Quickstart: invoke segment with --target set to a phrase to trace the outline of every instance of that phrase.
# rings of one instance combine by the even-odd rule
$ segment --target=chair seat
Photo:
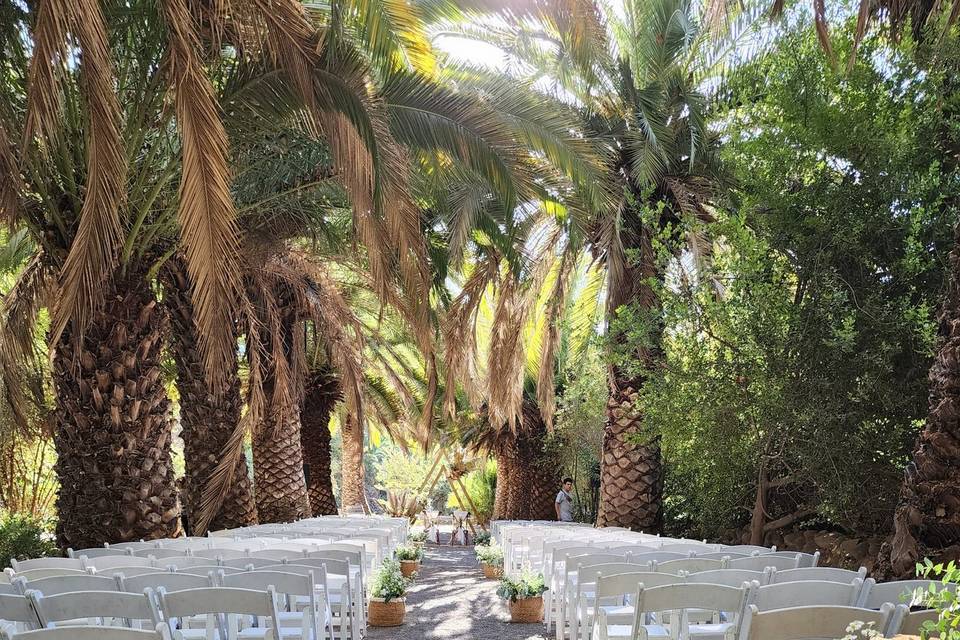
[[[670,632],[666,626],[652,624],[654,625],[643,625],[640,638],[656,639],[663,638],[671,638]],[[632,625],[624,624],[607,625],[606,632],[606,637],[610,639],[625,638],[630,638],[632,631]],[[594,629],[593,640],[598,640],[601,636],[599,627]]]

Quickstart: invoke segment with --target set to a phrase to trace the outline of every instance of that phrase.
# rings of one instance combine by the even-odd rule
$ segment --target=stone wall
[[[841,534],[836,532],[809,530],[769,531],[765,536],[764,545],[769,546],[775,545],[780,551],[798,551],[808,553],[820,552],[819,566],[830,566],[855,570],[862,566],[866,567],[869,575],[875,566],[881,545],[884,540],[883,536],[860,537]],[[750,539],[749,530],[739,532],[731,531],[726,542],[748,544]]]

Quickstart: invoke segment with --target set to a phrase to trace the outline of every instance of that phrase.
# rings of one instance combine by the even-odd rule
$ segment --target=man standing
[[[573,522],[573,497],[572,493],[573,481],[571,477],[563,478],[562,487],[555,500],[555,508],[558,521],[565,522]]]

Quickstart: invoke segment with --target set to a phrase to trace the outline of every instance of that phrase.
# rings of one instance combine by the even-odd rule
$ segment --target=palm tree
[[[663,281],[666,269],[658,251],[680,252],[687,240],[699,241],[699,235],[685,233],[691,224],[710,219],[709,202],[720,177],[716,162],[716,141],[705,125],[706,100],[698,88],[724,58],[720,55],[733,31],[722,39],[724,46],[715,45],[698,26],[689,0],[657,0],[653,2],[626,2],[620,11],[611,11],[598,2],[578,14],[584,18],[584,38],[592,43],[575,52],[552,21],[458,31],[466,37],[481,34],[515,57],[521,72],[552,83],[553,91],[580,110],[587,133],[606,142],[610,157],[607,178],[615,184],[616,202],[593,218],[587,243],[606,269],[606,338],[611,350],[607,418],[601,460],[601,502],[597,524],[652,530],[661,528],[662,468],[657,434],[644,428],[643,412],[638,399],[647,378],[655,372],[660,356],[658,284]],[[589,53],[588,64],[583,61],[582,51]],[[574,249],[583,244],[570,242]]]
[[[324,367],[319,367],[312,370],[307,381],[301,413],[301,446],[304,462],[309,471],[307,484],[312,516],[335,515],[338,511],[336,498],[331,479],[331,443],[330,420],[335,406],[342,398],[339,381],[335,373]]]

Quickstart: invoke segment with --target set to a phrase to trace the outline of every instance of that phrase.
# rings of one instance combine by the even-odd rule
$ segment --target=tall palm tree
[[[607,417],[601,460],[601,502],[597,524],[652,530],[660,529],[663,475],[657,433],[644,428],[644,415],[638,399],[647,378],[656,370],[660,355],[658,287],[666,272],[658,247],[668,252],[680,252],[686,241],[699,238],[684,231],[692,223],[710,219],[709,202],[721,176],[716,162],[716,141],[705,124],[706,100],[699,88],[722,62],[724,49],[739,32],[732,29],[716,43],[699,27],[692,3],[687,0],[656,0],[652,2],[627,2],[616,12],[599,3],[579,4],[585,39],[593,43],[576,54],[550,20],[458,30],[462,36],[487,38],[515,58],[519,72],[539,79],[580,111],[586,132],[606,142],[610,158],[606,177],[615,184],[616,201],[593,219],[588,243],[606,271],[606,337],[611,349]],[[731,24],[743,28],[744,18]],[[583,50],[590,56],[584,64]]]
[[[301,414],[301,446],[304,462],[309,471],[307,486],[312,516],[336,515],[338,511],[337,503],[331,476],[331,443],[330,420],[336,405],[342,397],[339,380],[334,372],[324,367],[317,367],[308,375]]]

